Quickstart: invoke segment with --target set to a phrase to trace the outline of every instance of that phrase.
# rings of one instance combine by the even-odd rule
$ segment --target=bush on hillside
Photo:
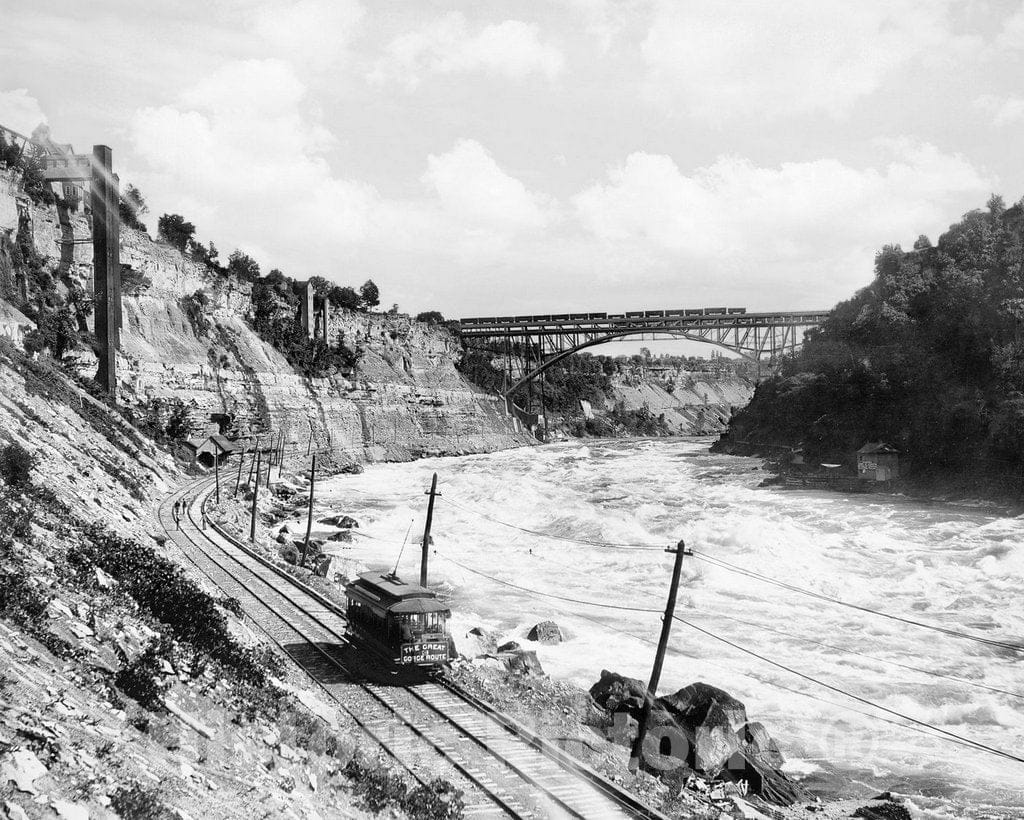
[[[23,489],[31,484],[31,474],[37,463],[37,457],[19,443],[15,442],[7,445],[0,449],[0,476],[6,484],[14,488]]]

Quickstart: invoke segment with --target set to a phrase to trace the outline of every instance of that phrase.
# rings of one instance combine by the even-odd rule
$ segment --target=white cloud
[[[347,47],[358,31],[365,14],[364,8],[355,0],[298,0],[294,2],[272,2],[262,6],[256,12],[253,28],[275,55],[285,57],[293,62],[323,69],[345,60]]]
[[[996,39],[996,45],[1001,48],[1010,49],[1024,49],[1024,2],[1021,2],[1017,10],[1004,20],[1001,30]]]
[[[555,47],[541,41],[538,26],[514,20],[488,25],[473,33],[462,13],[452,12],[417,30],[400,35],[387,45],[384,56],[376,64],[368,79],[378,85],[394,80],[412,91],[427,74],[448,74],[480,71],[516,81],[535,73],[552,80],[563,67],[563,54]]]
[[[758,115],[772,117],[819,110],[838,117],[846,115],[857,101],[878,89],[897,70],[920,58],[940,57],[972,47],[977,40],[954,34],[949,19],[950,0],[922,4],[913,0],[865,0],[855,3],[844,0],[754,0],[738,3],[679,3],[661,0],[641,52],[649,70],[644,84],[647,97],[668,110],[679,108],[711,120]]]
[[[35,97],[30,96],[27,89],[22,88],[8,91],[0,91],[0,124],[5,126],[25,136],[29,136],[36,126],[46,123],[47,119]]]
[[[293,271],[299,277],[309,272],[309,266],[330,265],[335,248],[363,240],[368,232],[368,215],[378,198],[371,186],[333,176],[323,153],[332,138],[306,106],[306,89],[289,64],[278,60],[250,60],[229,63],[182,94],[177,105],[141,109],[134,114],[130,131],[136,158],[143,164],[131,174],[149,198],[154,212],[179,212],[196,224],[201,236],[212,237],[225,254],[237,245],[253,253],[259,248],[272,255],[259,261],[283,267],[302,264],[306,270]]]
[[[992,182],[960,156],[945,154],[931,145],[896,139],[886,144],[894,158],[884,169],[856,169],[833,159],[788,163],[775,168],[761,168],[742,158],[726,157],[686,175],[669,156],[635,153],[608,172],[607,179],[584,190],[574,198],[575,212],[583,228],[609,252],[645,261],[663,288],[685,270],[701,283],[712,279],[719,287],[761,292],[760,300],[799,298],[785,291],[828,279],[833,283],[829,299],[851,292],[869,277],[873,253],[886,242],[912,241],[921,232],[940,233],[958,214],[961,202],[975,203],[992,189]]]
[[[975,102],[976,107],[990,114],[994,125],[1006,125],[1024,121],[1024,97],[1002,97],[989,94],[978,96]]]

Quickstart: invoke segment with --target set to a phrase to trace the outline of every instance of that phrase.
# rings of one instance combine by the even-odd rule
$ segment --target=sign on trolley
[[[400,662],[404,664],[445,663],[449,659],[447,642],[421,642],[401,645],[401,653]]]

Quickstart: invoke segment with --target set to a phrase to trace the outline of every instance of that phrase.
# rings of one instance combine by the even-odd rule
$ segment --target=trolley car
[[[345,587],[349,628],[356,638],[374,651],[403,666],[433,667],[448,662],[452,655],[448,624],[450,609],[432,591],[416,584],[404,582],[395,575],[376,572],[364,572]]]

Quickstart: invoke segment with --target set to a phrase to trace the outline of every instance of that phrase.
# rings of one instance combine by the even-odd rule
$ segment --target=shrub
[[[456,789],[449,781],[439,778],[410,790],[404,778],[376,763],[367,763],[354,756],[342,771],[354,784],[353,790],[367,809],[375,814],[391,809],[397,809],[415,820],[457,820],[463,816],[465,806],[461,791]]]
[[[122,592],[134,600],[141,609],[167,626],[175,639],[211,657],[232,673],[236,680],[258,687],[266,687],[274,670],[268,668],[268,655],[240,645],[231,635],[226,618],[215,599],[186,577],[180,568],[149,546],[120,536],[97,524],[83,524],[80,543],[68,553],[68,559],[83,582],[90,582],[92,567],[98,566],[118,581]]]
[[[415,320],[429,324],[443,324],[445,320],[442,314],[437,311],[425,311],[416,315]]]
[[[146,709],[155,710],[162,708],[164,688],[160,679],[162,673],[160,655],[169,649],[164,642],[152,641],[143,654],[130,663],[126,663],[117,673],[114,680],[116,685],[126,694],[135,700]]]
[[[210,330],[211,325],[206,315],[205,311],[209,304],[209,299],[203,290],[197,290],[193,294],[180,298],[179,303],[185,313],[196,336],[204,335]]]
[[[159,796],[159,791],[155,788],[135,783],[128,787],[120,786],[111,796],[111,807],[123,820],[172,820],[176,815],[165,807]]]
[[[13,487],[23,488],[31,485],[31,473],[38,463],[36,457],[19,443],[14,442],[0,449],[0,475],[7,484]]]

